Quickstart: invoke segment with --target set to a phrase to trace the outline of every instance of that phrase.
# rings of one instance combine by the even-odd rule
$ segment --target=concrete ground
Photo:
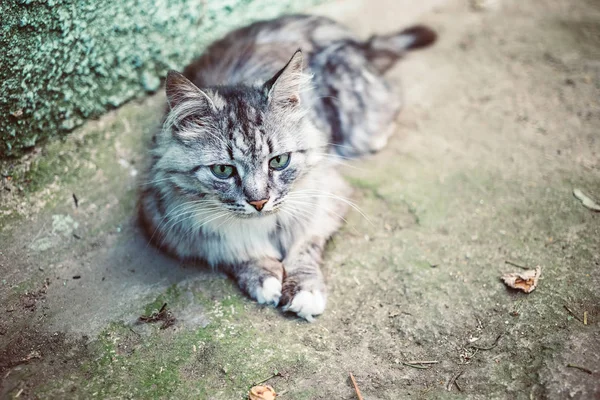
[[[343,168],[355,189],[354,200],[369,217],[371,224],[354,211],[328,247],[324,268],[331,292],[327,311],[313,325],[247,300],[228,279],[164,257],[146,243],[135,224],[136,191],[146,158],[145,149],[163,108],[163,94],[130,104],[74,132],[67,140],[51,143],[20,160],[3,163],[0,202],[0,398],[138,398],[243,399],[251,384],[266,379],[286,399],[356,399],[348,374],[354,374],[365,399],[437,398],[600,399],[600,215],[584,207],[571,193],[576,188],[600,200],[600,3],[596,1],[528,0],[446,1],[350,0],[333,2],[314,10],[348,23],[362,35],[389,31],[418,21],[436,27],[441,39],[434,48],[412,54],[390,73],[390,80],[402,84],[406,104],[397,133],[383,152]],[[538,288],[529,294],[508,290],[498,277],[520,269],[505,262],[543,269]],[[176,320],[174,325],[161,330],[161,324],[136,324],[136,318],[160,308],[165,302]],[[437,361],[431,364],[409,364],[414,360]]]

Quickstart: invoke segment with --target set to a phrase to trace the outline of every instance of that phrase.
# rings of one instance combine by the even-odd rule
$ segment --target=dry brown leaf
[[[501,279],[503,280],[506,285],[514,289],[521,290],[527,293],[532,292],[537,286],[539,278],[541,274],[541,269],[538,265],[534,270],[528,270],[523,272],[519,272],[511,273],[503,275]]]
[[[574,189],[573,191],[573,195],[579,200],[580,200],[583,206],[593,211],[600,212],[600,205],[593,200],[579,189]]]
[[[271,386],[267,385],[264,386],[260,385],[252,387],[248,396],[249,400],[274,400],[277,395],[275,391]]]

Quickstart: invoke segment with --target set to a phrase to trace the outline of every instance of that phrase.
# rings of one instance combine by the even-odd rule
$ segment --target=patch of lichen
[[[319,0],[287,1],[265,0],[231,0],[226,2],[194,0],[163,1],[155,0],[108,2],[93,0],[7,0],[0,3],[0,48],[4,49],[3,66],[0,70],[0,95],[1,113],[5,118],[0,119],[0,158],[21,153],[45,138],[64,134],[84,122],[145,93],[155,93],[168,69],[180,69],[200,53],[206,45],[235,27],[253,20],[271,17],[316,3]]]

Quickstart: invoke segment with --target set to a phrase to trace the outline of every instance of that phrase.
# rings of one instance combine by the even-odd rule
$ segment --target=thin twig
[[[27,355],[26,357],[19,360],[14,361],[6,363],[0,363],[0,368],[9,367],[7,368],[12,368],[19,365],[28,363],[33,360],[36,359],[41,359],[42,357],[39,351],[34,351]],[[5,378],[8,377],[8,372],[5,377]]]
[[[135,334],[139,337],[141,337],[141,334],[137,332],[130,327],[129,326],[129,330]]]
[[[575,318],[579,321],[583,323],[584,321],[574,312],[566,305],[564,305],[564,308]]]
[[[429,369],[429,367],[421,365],[408,363],[404,362],[402,362],[403,365],[414,368],[419,369]]]
[[[468,365],[478,352],[480,350],[476,348],[474,352],[472,354],[463,356],[463,357],[465,361],[463,362],[458,363],[458,365]]]
[[[462,391],[462,389],[458,382],[458,380],[455,380],[454,383],[457,388],[461,393]]]
[[[578,369],[585,372],[589,374],[593,374],[593,371],[587,368],[580,366],[572,364],[567,364],[567,367],[572,368]]]
[[[350,378],[354,387],[358,400],[364,400],[359,389],[356,381],[352,373],[350,373]]]
[[[37,239],[42,233],[46,225],[46,222],[43,223],[45,224],[43,224],[41,229],[40,230],[36,235],[30,242],[30,243],[34,243]],[[26,244],[25,248],[27,246]]]
[[[505,264],[512,265],[510,266],[515,266],[515,267],[527,270],[531,268],[529,268],[527,267],[516,263],[509,260],[505,260]]]
[[[447,391],[451,391],[453,386],[458,378],[464,373],[464,370],[462,370],[460,371],[451,377],[446,386]]]
[[[469,346],[467,347],[475,348],[473,349],[485,351],[490,350],[496,347],[497,346],[499,341],[503,335],[503,333],[502,333],[500,334],[499,334],[491,345],[486,347],[480,346],[478,346],[474,344],[469,344]]]
[[[138,318],[138,322],[149,323],[160,321],[163,322],[159,329],[163,330],[175,324],[176,319],[167,308],[167,303],[164,303],[158,312],[153,313],[149,316],[141,316]]]
[[[266,378],[252,384],[252,386],[257,386],[275,377],[280,377],[282,373],[278,372]]]
[[[408,361],[405,363],[410,364],[437,364],[441,361],[434,360],[436,361],[426,360],[418,360],[416,361]]]

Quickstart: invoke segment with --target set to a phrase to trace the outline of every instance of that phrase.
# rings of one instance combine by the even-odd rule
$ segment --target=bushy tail
[[[425,26],[417,25],[395,33],[386,35],[373,35],[364,45],[365,52],[367,57],[372,63],[376,69],[382,73],[386,71],[391,67],[408,51],[427,47],[433,44],[437,38],[436,32]]]

